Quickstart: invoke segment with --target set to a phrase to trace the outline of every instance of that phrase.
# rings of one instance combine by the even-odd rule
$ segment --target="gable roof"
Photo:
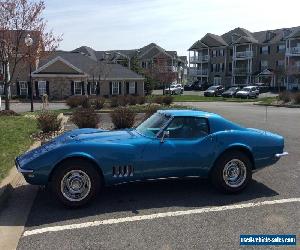
[[[144,79],[143,76],[139,75],[131,70],[119,64],[110,64],[102,62],[103,66],[100,66],[100,63],[92,59],[87,55],[81,53],[75,52],[57,51],[53,53],[48,57],[40,61],[38,69],[32,74],[37,74],[41,71],[57,61],[61,61],[65,63],[65,64],[82,73],[90,76],[94,76],[103,75],[103,70],[104,66],[107,69],[106,76],[107,79]]]

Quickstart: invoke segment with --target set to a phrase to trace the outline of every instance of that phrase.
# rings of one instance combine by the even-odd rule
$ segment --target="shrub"
[[[94,108],[100,110],[98,109],[102,109],[104,106],[105,102],[105,98],[101,97],[97,97],[92,99],[91,98],[91,103]]]
[[[20,115],[15,112],[11,110],[2,110],[4,111],[0,111],[0,116],[18,116]]]
[[[86,96],[83,96],[82,99],[82,103],[81,104],[82,108],[89,109],[87,108],[91,108],[91,103],[90,99]]]
[[[116,96],[112,96],[114,97],[111,97],[110,102],[111,100],[110,105],[111,106],[109,107],[114,108],[119,106],[118,98]]]
[[[137,96],[136,98],[137,100],[137,104],[141,104],[139,105],[145,104],[146,101],[146,97],[144,96]]]
[[[162,96],[157,96],[154,98],[154,102],[158,104],[162,104],[163,102],[164,97]]]
[[[160,105],[154,104],[150,104],[152,105],[148,105],[146,108],[146,110],[144,120],[148,119],[148,118],[158,111],[160,109]]]
[[[169,106],[171,103],[172,105],[172,103],[174,99],[172,96],[164,96],[163,101],[163,103]]]
[[[286,103],[291,101],[291,94],[289,92],[285,91],[283,93],[282,91],[279,95],[279,100],[284,101],[282,102]]]
[[[129,97],[128,95],[128,99],[129,105],[136,105],[138,101],[138,98],[135,96],[130,95]]]
[[[130,128],[134,125],[135,117],[136,114],[133,111],[126,107],[119,107],[115,109],[111,114],[112,121],[116,129]]]
[[[300,104],[300,92],[295,93],[293,95],[293,99],[295,104]]]
[[[81,108],[74,111],[71,118],[71,121],[79,127],[77,128],[97,128],[100,120],[99,117],[95,111],[91,108]]]
[[[117,98],[118,106],[125,106],[129,104],[129,97],[125,96],[118,96]]]
[[[69,97],[66,101],[66,104],[71,108],[75,108],[81,106],[82,106],[83,102],[86,101],[86,97],[84,96],[73,96]]]
[[[47,111],[43,111],[38,117],[37,119],[38,123],[38,127],[41,129],[43,133],[47,133],[52,132],[59,131],[61,128],[62,119],[60,117],[60,120],[54,112]]]

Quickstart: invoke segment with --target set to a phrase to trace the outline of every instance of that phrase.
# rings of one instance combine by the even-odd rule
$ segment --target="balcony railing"
[[[287,73],[292,75],[293,74],[300,74],[300,65],[291,65],[287,67]]]
[[[234,75],[235,74],[250,74],[250,70],[246,67],[236,67],[238,68],[233,68]]]
[[[190,57],[190,62],[193,63],[208,62],[209,60],[209,55],[205,55],[201,56],[194,56]]]
[[[239,59],[239,58],[243,59],[246,58],[244,59],[252,58],[253,56],[253,51],[239,51],[241,52],[236,52],[235,54],[235,58]]]
[[[201,69],[203,70],[199,69],[191,68],[190,67],[189,74],[193,76],[208,75],[208,69]]]
[[[287,50],[287,54],[292,55],[299,55],[300,57],[300,47],[298,46],[296,47],[292,47]]]

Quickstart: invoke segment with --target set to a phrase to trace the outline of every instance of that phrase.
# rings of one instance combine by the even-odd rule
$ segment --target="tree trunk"
[[[5,101],[5,110],[10,110],[9,95],[9,90],[8,75],[8,71],[7,73],[8,68],[8,64],[9,63],[5,62],[4,78],[4,85]]]

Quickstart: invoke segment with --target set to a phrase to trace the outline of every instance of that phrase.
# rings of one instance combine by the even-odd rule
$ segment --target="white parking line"
[[[300,198],[290,198],[288,199],[273,200],[267,201],[257,202],[231,205],[212,207],[203,208],[181,211],[176,211],[159,213],[146,215],[126,217],[122,218],[110,219],[98,221],[89,222],[74,224],[59,226],[47,227],[38,229],[30,230],[24,232],[23,237],[51,232],[55,232],[67,230],[78,229],[98,226],[103,225],[108,225],[122,223],[138,221],[149,220],[161,218],[188,215],[199,214],[213,212],[246,208],[257,207],[269,205],[289,203],[300,202]]]

